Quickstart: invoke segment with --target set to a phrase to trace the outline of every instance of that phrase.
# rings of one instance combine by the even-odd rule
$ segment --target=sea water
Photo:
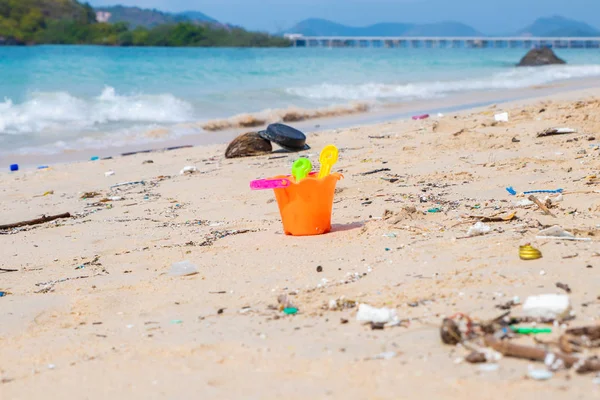
[[[210,122],[219,119],[225,120],[242,113],[265,115],[276,110],[298,107],[311,110],[335,107],[354,109],[349,104],[365,104],[372,108],[384,104],[445,97],[464,92],[523,88],[577,78],[600,77],[600,52],[592,50],[558,50],[558,55],[568,61],[570,65],[539,68],[514,68],[524,53],[523,49],[324,49],[293,48],[281,49],[127,48],[80,46],[39,46],[35,47],[0,47],[0,154],[52,154],[81,149],[91,149],[161,141],[203,132]]]

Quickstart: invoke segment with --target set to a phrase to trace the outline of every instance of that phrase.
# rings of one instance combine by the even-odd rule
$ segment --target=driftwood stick
[[[541,202],[538,198],[533,195],[529,195],[528,199],[533,202],[547,215],[549,215],[555,218],[557,217]]]
[[[485,344],[491,347],[495,350],[506,356],[544,362],[548,354],[553,354],[556,359],[560,359],[564,363],[565,367],[570,368],[574,366],[577,373],[581,373],[596,372],[600,371],[600,359],[594,357],[582,358],[559,352],[548,352],[541,348],[534,347],[515,344],[505,340],[500,340],[492,335],[485,335]]]
[[[59,215],[47,216],[43,215],[41,218],[25,221],[14,223],[12,224],[0,225],[0,230],[3,230],[27,226],[40,224],[58,219],[64,218],[68,218],[72,217],[70,213],[57,214]]]

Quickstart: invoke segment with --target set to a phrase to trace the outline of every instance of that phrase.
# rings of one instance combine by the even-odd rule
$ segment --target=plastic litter
[[[19,165],[17,164],[11,164],[9,168],[11,172],[15,172],[19,170]]]
[[[188,261],[177,262],[172,264],[169,274],[171,276],[185,276],[197,274],[199,272],[197,266]]]
[[[540,231],[536,237],[538,239],[555,239],[562,240],[583,241],[591,241],[591,238],[578,238],[569,232],[557,225],[547,228]]]
[[[412,120],[423,120],[429,118],[429,114],[420,114],[422,115],[418,115],[412,116]]]
[[[38,170],[49,169],[49,166],[45,165],[41,165],[43,166],[38,166],[37,168]]]
[[[541,258],[542,258],[542,253],[537,249],[533,247],[529,244],[522,246],[519,247],[519,255],[522,260],[535,260]]]
[[[498,370],[499,368],[499,364],[493,363],[490,363],[486,364],[480,364],[478,368],[480,371],[485,372],[493,372]]]
[[[533,334],[548,333],[552,333],[552,329],[550,328],[543,328],[523,327],[518,327],[512,326],[510,327],[515,333],[522,334]]]
[[[357,321],[362,322],[381,323],[385,324],[390,323],[399,323],[399,318],[397,317],[396,310],[387,308],[385,307],[381,308],[377,308],[370,306],[366,304],[360,304],[358,310],[356,318]]]
[[[536,190],[523,192],[524,195],[535,194],[545,193],[552,194],[563,193],[565,189],[559,188],[561,189],[551,190]],[[510,195],[517,195],[517,191],[511,186],[506,188]]]
[[[93,156],[89,159],[92,161],[96,161],[99,160],[99,156]]]
[[[540,132],[535,136],[539,137],[543,137],[557,135],[576,133],[578,131],[577,130],[570,128],[550,128]]]
[[[491,231],[491,227],[481,222],[476,222],[473,226],[469,228],[467,232],[467,236],[472,237],[476,236],[480,236],[488,233]]]
[[[186,166],[180,171],[180,175],[188,174],[192,174],[198,171],[197,167],[193,166]]]
[[[292,307],[287,307],[289,308],[284,308],[283,312],[287,315],[293,315],[298,313],[298,308]]]
[[[393,351],[387,351],[389,352],[385,352],[378,354],[371,359],[378,360],[389,360],[397,356],[397,353]]]
[[[427,212],[430,213],[437,213],[441,212],[441,209],[439,207],[435,207],[435,208],[428,209]]]
[[[498,122],[508,122],[509,120],[509,114],[506,112],[502,112],[504,113],[495,114],[494,117],[495,121]]]
[[[105,177],[109,177],[115,175],[115,171],[111,171],[113,170],[105,172]]]
[[[554,374],[552,372],[545,369],[537,369],[530,366],[528,370],[528,377],[535,380],[548,380],[552,378]]]
[[[525,300],[522,311],[526,316],[534,318],[541,318],[551,320],[562,319],[568,316],[571,310],[570,299],[568,295],[546,294],[544,295],[530,296]]]

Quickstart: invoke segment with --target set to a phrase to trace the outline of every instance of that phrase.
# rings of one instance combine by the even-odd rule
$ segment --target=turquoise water
[[[523,54],[523,49],[211,49],[117,48],[82,46],[42,46],[38,47],[0,47],[0,153],[53,153],[82,148],[99,148],[160,140],[202,132],[202,123],[216,119],[228,118],[241,113],[270,113],[264,110],[297,107],[314,109],[357,102],[373,105],[441,97],[467,91],[512,89],[576,78],[600,76],[600,52],[592,50],[559,50],[558,55],[566,59],[570,65],[535,69],[518,69],[513,67]],[[158,138],[148,131],[167,132]]]

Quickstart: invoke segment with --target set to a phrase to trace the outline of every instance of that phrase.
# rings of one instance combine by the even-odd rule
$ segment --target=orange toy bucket
[[[335,189],[337,183],[343,176],[338,173],[332,173],[322,178],[317,178],[316,174],[312,174],[297,183],[293,182],[287,187],[274,189],[281,216],[285,234],[296,236],[320,235],[331,231],[331,219]],[[270,179],[285,179],[290,177],[278,176]]]

